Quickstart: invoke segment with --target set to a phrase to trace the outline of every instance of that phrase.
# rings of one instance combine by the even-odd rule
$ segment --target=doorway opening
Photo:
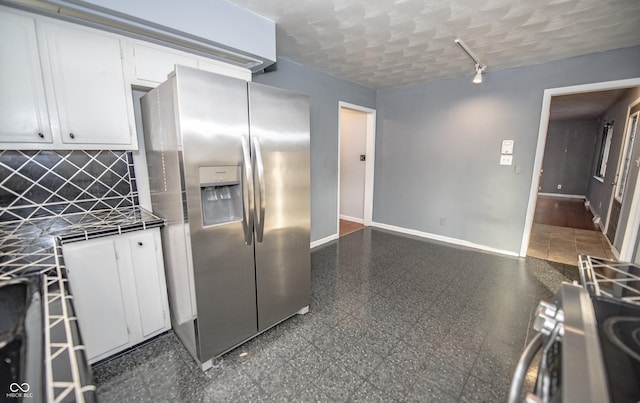
[[[637,89],[640,78],[544,90],[544,94],[533,175],[520,255],[529,255],[570,264],[577,264],[577,255],[582,253],[611,258],[624,258],[616,255],[604,235],[607,223],[609,198],[613,193],[611,186],[607,186],[616,172],[620,140],[611,141],[613,121],[604,114],[620,113],[620,103],[627,102]],[[580,110],[588,109],[591,103],[597,103],[599,110],[580,122],[568,121]],[[565,111],[567,116],[554,116],[558,110],[562,112],[562,102],[573,102]],[[610,98],[608,107],[602,109],[602,104],[606,96]],[[634,235],[624,241],[634,243],[637,231],[637,227]],[[587,133],[584,137],[576,137],[577,132]],[[572,149],[582,149],[572,157]],[[555,240],[557,244],[554,251],[550,246]],[[556,160],[556,164],[548,163],[547,159]],[[581,160],[583,166],[576,172]],[[592,226],[585,218],[592,219]],[[561,106],[554,110],[554,104]],[[607,157],[610,165],[607,170]]]
[[[583,254],[611,259],[616,258],[611,250],[611,246],[597,224],[594,223],[594,215],[586,204],[585,198],[566,198],[539,194],[537,199],[533,225],[531,230],[527,256],[578,266],[578,254]]]
[[[373,191],[375,144],[375,132],[376,110],[344,102],[339,102],[338,165],[338,177],[337,230],[338,236],[343,236],[371,225],[373,208]]]

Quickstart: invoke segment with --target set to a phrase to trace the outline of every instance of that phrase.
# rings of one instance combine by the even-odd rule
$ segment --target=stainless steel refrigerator
[[[309,101],[307,96],[177,65],[175,72],[163,83],[142,98],[142,111],[146,154],[153,210],[168,221],[162,233],[173,330],[204,370],[211,366],[211,360],[293,315],[307,312],[310,301],[310,241]]]

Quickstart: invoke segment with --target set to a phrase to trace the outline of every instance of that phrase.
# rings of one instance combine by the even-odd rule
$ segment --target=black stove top
[[[612,402],[640,402],[640,306],[622,300],[618,300],[608,297],[593,297],[593,302],[601,348]]]
[[[607,319],[603,322],[603,326],[606,337],[614,343],[619,348],[635,360],[640,362],[640,317],[626,316],[615,316]]]
[[[598,332],[609,390],[610,397],[612,402],[640,402],[640,266],[630,263],[616,261],[588,256],[580,256],[580,273],[582,284],[588,291],[593,304]]]

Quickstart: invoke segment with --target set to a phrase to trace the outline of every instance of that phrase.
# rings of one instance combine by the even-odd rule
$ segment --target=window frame
[[[613,132],[613,122],[605,124],[603,128],[602,134],[600,138],[600,144],[598,158],[595,171],[594,178],[602,182],[603,182],[606,174],[607,165],[610,152],[611,144]]]

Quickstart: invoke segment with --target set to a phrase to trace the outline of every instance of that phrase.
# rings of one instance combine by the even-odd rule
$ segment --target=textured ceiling
[[[573,119],[577,120],[582,119],[595,119],[599,117],[611,106],[626,93],[629,89],[618,89],[614,90],[591,92],[551,97],[550,118],[551,121]]]
[[[471,79],[474,72],[473,62],[453,43],[455,38],[461,38],[488,68],[487,72],[631,46],[640,45],[640,0],[230,0],[234,3],[276,22],[278,56],[341,78],[373,88],[394,87],[449,78],[467,76]]]

